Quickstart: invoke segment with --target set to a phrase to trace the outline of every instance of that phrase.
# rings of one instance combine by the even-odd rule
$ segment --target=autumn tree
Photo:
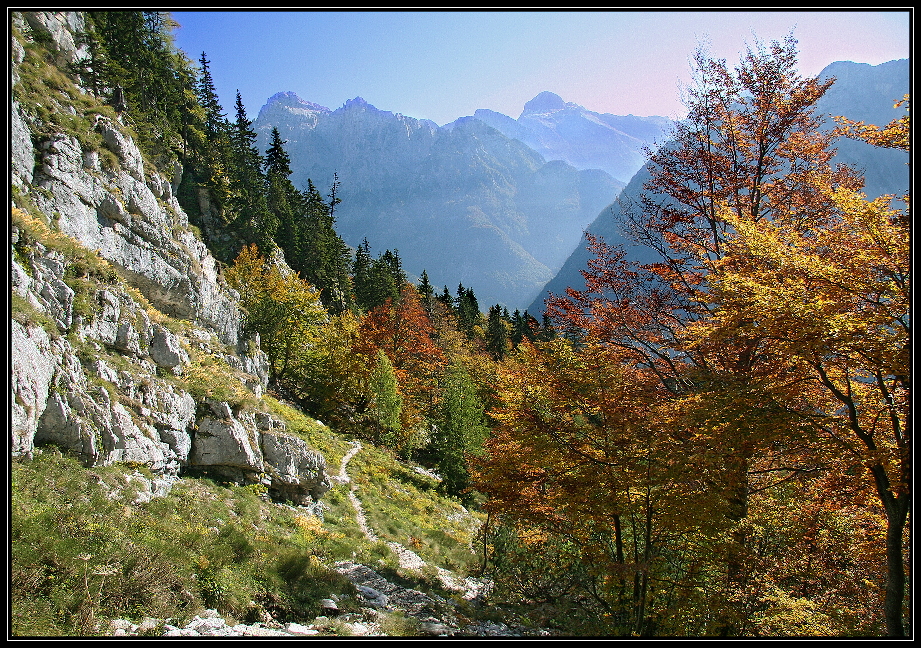
[[[317,291],[288,268],[264,258],[254,244],[242,249],[234,265],[226,273],[228,284],[240,294],[241,305],[245,312],[245,327],[248,332],[259,335],[262,348],[269,357],[272,379],[281,386],[297,380],[300,368],[314,348],[322,326],[329,320]]]
[[[724,584],[710,632],[729,636],[741,632],[751,611],[752,542],[748,532],[751,496],[798,477],[830,466],[826,434],[814,418],[804,415],[824,401],[820,389],[857,400],[861,385],[854,375],[838,384],[825,367],[826,378],[809,381],[803,377],[811,359],[793,356],[782,342],[758,326],[762,315],[751,303],[732,311],[737,318],[718,335],[706,335],[724,311],[722,301],[735,295],[744,301],[744,284],[722,291],[715,275],[727,266],[739,230],[779,226],[810,235],[833,228],[841,198],[860,187],[860,181],[850,169],[830,167],[832,134],[822,133],[813,106],[834,80],[804,79],[797,74],[794,39],[749,49],[736,68],[699,52],[695,58],[695,84],[688,92],[689,117],[675,127],[674,140],[650,156],[650,179],[641,200],[625,213],[624,231],[660,256],[657,263],[632,263],[623,252],[589,236],[595,257],[585,272],[587,289],[549,300],[549,313],[575,340],[620,349],[620,362],[659,384],[658,434],[694,440],[683,450],[684,458],[704,468],[709,490],[720,495],[722,503],[711,510],[714,522],[729,534],[716,548],[724,557]]]
[[[423,443],[422,439],[427,435],[427,414],[433,405],[438,382],[439,371],[444,361],[443,354],[433,340],[434,332],[427,314],[420,302],[417,291],[412,284],[405,283],[398,301],[389,299],[383,304],[369,311],[362,321],[360,330],[361,340],[356,349],[370,364],[378,351],[384,351],[392,365],[404,400],[401,412],[401,435],[399,445],[403,454],[407,455]]]
[[[867,476],[885,517],[886,588],[884,614],[888,636],[904,635],[903,608],[906,590],[904,532],[911,501],[910,342],[910,238],[909,195],[900,196],[904,208],[893,207],[891,195],[870,201],[847,186],[835,185],[827,174],[816,174],[813,185],[824,194],[827,204],[821,216],[803,221],[795,208],[768,221],[745,220],[724,206],[721,217],[734,229],[723,258],[708,278],[720,310],[695,332],[701,341],[737,337],[755,344],[768,339],[785,358],[784,373],[799,377],[810,389],[809,398],[799,403],[798,414],[821,432],[840,457],[838,470]],[[878,145],[908,150],[909,121],[906,116],[880,129],[842,119],[842,133]]]
[[[653,374],[632,368],[618,348],[600,343],[584,343],[578,348],[563,337],[546,344],[523,343],[500,368],[496,405],[490,411],[494,429],[485,445],[485,456],[475,462],[476,488],[489,496],[484,508],[497,519],[509,520],[524,536],[563,538],[588,569],[580,575],[579,587],[565,595],[554,587],[546,590],[559,598],[586,597],[584,603],[604,624],[605,633],[622,635],[701,634],[708,630],[707,621],[697,613],[709,604],[718,563],[712,551],[702,553],[693,547],[715,544],[719,529],[713,521],[721,506],[720,494],[707,477],[714,467],[684,462],[684,458],[695,453],[696,440],[674,433],[668,424],[666,390]]]

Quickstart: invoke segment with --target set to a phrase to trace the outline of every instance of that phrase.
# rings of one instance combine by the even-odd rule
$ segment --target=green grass
[[[402,541],[434,565],[458,569],[474,560],[468,543],[478,517],[464,513],[459,504],[436,493],[434,481],[397,462],[388,452],[366,444],[349,466],[368,518],[382,541],[370,544],[357,525],[348,495],[349,484],[335,485],[323,498],[323,521],[301,509],[268,501],[262,485],[235,486],[204,477],[187,477],[176,483],[168,496],[133,505],[133,489],[126,485],[126,476],[140,468],[126,465],[86,468],[76,459],[51,448],[42,449],[31,460],[15,458],[11,464],[11,627],[13,636],[87,636],[104,634],[110,619],[152,617],[180,624],[206,608],[215,608],[227,619],[253,623],[267,610],[279,621],[311,622],[320,612],[319,599],[345,594],[340,609],[357,611],[353,585],[331,568],[335,561],[348,559],[367,564],[406,586],[438,590],[433,568],[422,574],[400,571],[385,541]],[[309,437],[334,455],[327,472],[335,474],[350,442],[283,403],[268,401],[289,426],[289,432]],[[411,634],[414,622],[394,623],[394,629]]]
[[[349,464],[349,472],[357,486],[356,493],[364,508],[368,524],[381,540],[397,542],[411,549],[426,561],[438,566],[462,573],[470,571],[476,563],[476,556],[472,546],[474,536],[484,516],[466,509],[456,500],[437,493],[437,481],[415,471],[410,467],[400,462],[390,453],[367,443]]]
[[[92,635],[104,633],[110,618],[168,618],[181,623],[208,606],[233,619],[254,621],[265,608],[279,619],[306,622],[319,613],[319,599],[353,592],[352,584],[327,567],[332,561],[351,557],[357,538],[349,539],[348,525],[341,526],[334,518],[306,533],[294,510],[263,500],[257,487],[226,486],[208,479],[185,479],[175,485],[170,495],[141,505],[131,504],[130,488],[124,496],[108,496],[125,488],[125,476],[135,469],[124,465],[84,469],[77,460],[46,449],[31,460],[13,460],[11,481],[11,629],[14,636]]]

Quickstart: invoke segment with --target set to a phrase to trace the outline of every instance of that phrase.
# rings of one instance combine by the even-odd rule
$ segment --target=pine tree
[[[391,251],[387,249],[381,257],[381,261],[390,273],[393,283],[399,291],[406,282],[407,277],[402,267],[402,262],[400,258],[398,250]]]
[[[503,360],[509,351],[509,325],[500,305],[496,305],[489,308],[486,335],[486,349],[497,362]]]
[[[371,271],[372,260],[370,250],[370,246],[366,237],[356,250],[352,268],[354,299],[357,306],[363,309],[368,309],[370,301],[370,293]]]
[[[461,496],[470,487],[470,475],[467,463],[467,455],[480,453],[487,431],[484,422],[484,408],[477,396],[472,380],[463,365],[456,361],[447,367],[441,386],[441,398],[438,417],[432,436],[432,448],[436,456],[437,469],[442,478],[441,488],[450,495]]]
[[[188,61],[173,45],[170,31],[175,25],[167,14],[159,12],[125,11],[96,11],[88,13],[91,24],[86,36],[98,39],[98,46],[91,47],[93,71],[100,76],[92,81],[100,88],[108,88],[110,104],[121,103],[138,135],[142,147],[157,154],[174,155],[173,146],[176,140],[182,136],[181,127],[185,120],[186,102],[184,97],[190,76],[182,72]]]
[[[439,294],[437,298],[450,312],[454,312],[454,300],[447,285],[445,285],[441,294]]]
[[[467,334],[468,338],[472,338],[474,334],[474,327],[479,324],[480,312],[477,299],[472,288],[465,288],[460,282],[457,292],[457,310],[458,324],[461,330]]]
[[[228,126],[227,119],[220,104],[210,69],[210,63],[205,52],[203,52],[199,61],[200,69],[200,77],[196,85],[196,92],[199,102],[204,109],[206,114],[205,126],[208,139],[211,140],[216,137],[226,137]]]
[[[335,231],[332,204],[325,201],[310,179],[306,191],[300,193],[294,192],[291,199],[297,201],[298,207],[295,211],[294,223],[290,228],[281,227],[287,239],[282,244],[290,263],[302,276],[320,289],[325,304],[333,313],[340,313],[351,306],[352,300],[349,278],[349,264],[351,256],[349,249]],[[282,157],[277,164],[282,169],[287,165]],[[333,193],[332,201],[337,201]]]
[[[233,164],[230,171],[232,194],[232,203],[235,213],[235,220],[233,224],[245,242],[255,243],[263,250],[269,251],[275,247],[274,239],[279,224],[268,208],[265,192],[265,177],[263,173],[263,158],[256,145],[257,136],[248,117],[239,91],[237,91],[235,104],[236,116],[231,132],[230,139],[233,156]]]
[[[421,301],[427,312],[431,315],[435,299],[434,289],[429,280],[426,270],[423,269],[417,289]]]

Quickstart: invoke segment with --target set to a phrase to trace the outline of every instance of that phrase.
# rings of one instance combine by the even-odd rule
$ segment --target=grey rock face
[[[30,29],[42,34],[50,39],[52,47],[58,54],[61,63],[72,63],[87,56],[86,45],[77,45],[74,35],[85,30],[85,22],[82,14],[78,12],[21,12],[22,16]],[[20,28],[24,27],[21,21],[17,21]]]
[[[60,363],[60,345],[53,342],[48,334],[38,326],[25,326],[14,320],[11,324],[10,351],[11,386],[11,452],[14,456],[31,455],[34,448],[34,439],[38,424],[48,400],[51,383]]]
[[[22,187],[31,183],[35,157],[34,149],[29,130],[23,119],[18,103],[14,101],[12,105],[10,121],[11,176],[13,184]]]
[[[157,475],[153,480],[136,474],[131,479],[138,503],[164,493],[174,478],[187,467],[216,468],[235,479],[272,485],[274,491],[306,505],[328,490],[324,459],[299,439],[281,435],[285,425],[268,414],[235,410],[227,403],[192,396],[199,393],[183,375],[186,365],[206,355],[224,359],[236,370],[233,376],[258,399],[268,384],[269,362],[257,339],[244,339],[237,294],[223,286],[217,262],[191,229],[175,195],[183,172],[178,162],[166,162],[160,171],[152,165],[117,119],[85,115],[115,157],[116,165],[102,164],[102,150],[83,149],[87,139],[53,131],[14,101],[10,107],[12,182],[19,188],[13,206],[32,212],[49,226],[50,236],[17,212],[11,231],[10,291],[17,296],[11,326],[11,455],[30,456],[39,445],[54,445],[76,453],[87,466],[129,461],[146,466]],[[60,66],[86,55],[73,36],[84,27],[82,14],[57,12],[12,12],[12,23],[22,35],[43,34]],[[118,278],[108,272],[87,275],[79,255],[89,261],[94,252],[114,267]],[[15,38],[11,46],[12,79],[15,86],[25,50]],[[61,98],[59,108],[75,114],[79,106]],[[79,273],[69,272],[76,259]]]
[[[149,349],[149,353],[151,357],[158,366],[169,369],[173,369],[188,361],[188,355],[181,346],[176,336],[163,326],[155,326],[152,340]]]
[[[33,155],[26,122],[14,106],[12,122],[14,176],[22,184],[32,182],[43,190],[32,194],[35,203],[45,214],[60,214],[59,226],[62,232],[74,238],[88,248],[99,250],[100,255],[122,270],[132,283],[159,309],[167,314],[198,321],[216,329],[226,344],[236,344],[241,326],[240,314],[233,301],[219,285],[216,263],[205,246],[188,231],[188,219],[175,200],[171,182],[156,174],[145,175],[143,159],[135,143],[121,132],[112,121],[101,117],[96,124],[108,145],[118,155],[120,170],[102,172],[92,169],[93,151],[85,151],[74,137],[59,134],[41,144],[38,171],[30,177]]]
[[[265,433],[260,436],[266,471],[272,479],[271,488],[277,491],[282,499],[289,499],[297,504],[309,505],[310,500],[316,501],[332,487],[325,472],[326,465],[324,457],[312,449],[301,439],[285,435]]]
[[[190,464],[197,467],[220,467],[259,472],[263,471],[263,458],[255,432],[248,430],[236,419],[220,419],[208,416],[199,419],[190,457]]]

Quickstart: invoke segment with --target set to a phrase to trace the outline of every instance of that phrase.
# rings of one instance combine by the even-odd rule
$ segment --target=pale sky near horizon
[[[237,11],[171,12],[181,27],[174,31],[176,45],[195,63],[205,51],[224,111],[232,118],[236,90],[240,91],[249,118],[254,120],[269,97],[280,91],[293,91],[303,99],[335,109],[359,95],[377,108],[444,124],[484,107],[517,118],[526,102],[545,89],[595,112],[618,114],[681,116],[680,87],[690,81],[690,58],[699,44],[708,43],[711,55],[736,63],[748,44],[783,39],[790,31],[798,41],[800,73],[814,76],[833,61],[847,60],[874,65],[910,56],[912,15],[907,8],[888,11],[551,11],[344,11]]]

